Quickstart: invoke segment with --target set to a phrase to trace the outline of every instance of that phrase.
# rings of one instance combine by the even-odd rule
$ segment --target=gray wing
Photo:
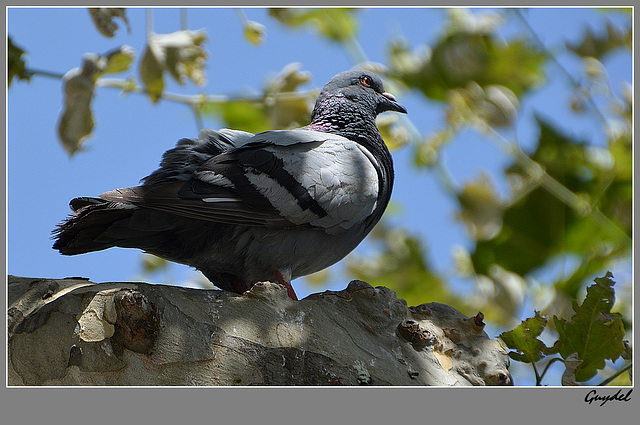
[[[244,139],[235,146],[210,157],[188,173],[187,179],[173,177],[167,180],[153,180],[150,185],[148,177],[143,186],[114,190],[101,195],[105,199],[161,210],[184,217],[231,224],[276,227],[310,227],[322,229],[329,233],[343,232],[364,221],[376,210],[379,194],[379,176],[377,161],[365,148],[341,136],[306,130],[283,130],[260,133]],[[187,176],[183,171],[179,176]]]
[[[174,180],[188,180],[199,167],[210,158],[235,148],[241,146],[255,135],[251,133],[237,130],[225,129],[218,130],[204,129],[200,131],[197,139],[184,138],[178,141],[175,147],[164,153],[159,169],[141,180],[146,186]]]

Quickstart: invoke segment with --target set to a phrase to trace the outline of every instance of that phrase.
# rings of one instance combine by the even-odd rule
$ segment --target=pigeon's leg
[[[283,275],[283,273],[279,270],[275,270],[275,274],[277,281],[287,289],[287,293],[290,298],[294,300],[298,300],[298,299],[292,286],[290,280],[292,279],[286,279]],[[290,273],[286,273],[289,275],[290,277]]]
[[[239,294],[243,294],[245,291],[249,290],[247,283],[243,280],[237,277],[233,276],[232,281],[233,291]]]

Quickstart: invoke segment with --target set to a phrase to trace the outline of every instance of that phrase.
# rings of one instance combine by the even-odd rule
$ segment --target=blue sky
[[[163,152],[172,147],[179,138],[197,136],[197,125],[189,108],[164,100],[153,106],[143,95],[122,95],[115,89],[99,88],[92,104],[96,126],[85,151],[69,158],[58,142],[55,129],[62,102],[60,80],[34,76],[31,82],[14,82],[8,93],[8,272],[15,275],[41,277],[85,276],[97,282],[134,280],[140,278],[141,253],[135,250],[115,249],[67,258],[51,249],[50,230],[69,213],[68,201],[77,196],[94,196],[113,188],[132,186],[156,168]],[[320,87],[334,75],[355,65],[343,48],[309,31],[287,29],[269,17],[264,9],[244,9],[246,16],[265,25],[268,32],[263,46],[253,46],[244,39],[241,22],[234,9],[189,9],[188,28],[207,30],[207,86],[197,87],[188,83],[182,88],[169,81],[167,90],[180,93],[235,94],[261,91],[266,76],[276,74],[287,64],[297,62],[314,76],[307,88]],[[127,9],[131,33],[122,27],[111,40],[97,33],[85,8],[11,8],[8,13],[8,31],[15,43],[27,50],[27,64],[31,68],[63,73],[79,65],[85,52],[105,52],[125,43],[141,54],[145,38],[145,9]],[[403,207],[400,214],[394,217],[394,222],[425,239],[430,263],[444,273],[453,268],[453,248],[458,245],[471,248],[463,224],[454,220],[455,204],[444,194],[433,174],[413,168],[410,148],[403,148],[393,153],[397,177],[392,200]],[[414,46],[432,43],[443,28],[447,13],[441,9],[374,9],[361,11],[358,39],[370,61],[386,62],[387,40],[400,34]],[[523,147],[532,146],[538,137],[532,122],[534,111],[553,120],[569,133],[601,145],[605,139],[599,124],[590,117],[568,114],[569,85],[551,64],[548,73],[553,83],[523,99],[517,132]],[[472,132],[465,132],[444,150],[446,165],[460,185],[484,172],[498,177],[503,166],[510,162],[499,150]],[[528,20],[544,42],[551,47],[581,39],[586,24],[601,28],[605,16],[594,9],[532,9]],[[424,135],[443,127],[444,107],[412,92],[395,93],[408,110],[410,119]],[[631,58],[628,52],[608,56],[605,62],[614,89],[620,94],[623,81],[631,82]],[[152,20],[155,33],[168,33],[180,29],[179,9],[155,9]],[[300,298],[323,289],[344,289],[350,277],[336,272],[326,287],[307,287],[301,279],[293,283]],[[157,275],[157,283],[169,277],[174,282],[188,284],[196,275],[191,268],[174,265],[167,276]],[[558,57],[567,69],[580,75],[580,62],[573,56]],[[500,30],[504,38],[524,31],[513,19]],[[503,195],[509,193],[506,184],[496,180]],[[222,124],[211,120],[204,125],[217,128]]]

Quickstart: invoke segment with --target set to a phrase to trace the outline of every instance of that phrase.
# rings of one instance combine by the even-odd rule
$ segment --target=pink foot
[[[235,292],[239,294],[242,294],[249,289],[248,286],[245,281],[242,280],[236,277],[234,277],[232,281],[232,284]]]
[[[298,299],[292,286],[290,282],[291,281],[287,281],[279,270],[275,270],[275,274],[277,281],[287,289],[287,293],[290,298],[294,300],[298,300]]]

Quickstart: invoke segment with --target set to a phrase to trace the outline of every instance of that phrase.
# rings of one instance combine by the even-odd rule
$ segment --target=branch
[[[511,385],[506,351],[483,331],[482,317],[467,318],[453,308],[435,302],[410,308],[389,289],[353,280],[345,290],[313,294],[300,301],[288,299],[285,288],[273,283],[259,283],[243,295],[214,290],[204,290],[140,283],[112,283],[96,284],[80,278],[53,280],[9,276],[9,347],[8,351],[9,385],[411,385]]]

